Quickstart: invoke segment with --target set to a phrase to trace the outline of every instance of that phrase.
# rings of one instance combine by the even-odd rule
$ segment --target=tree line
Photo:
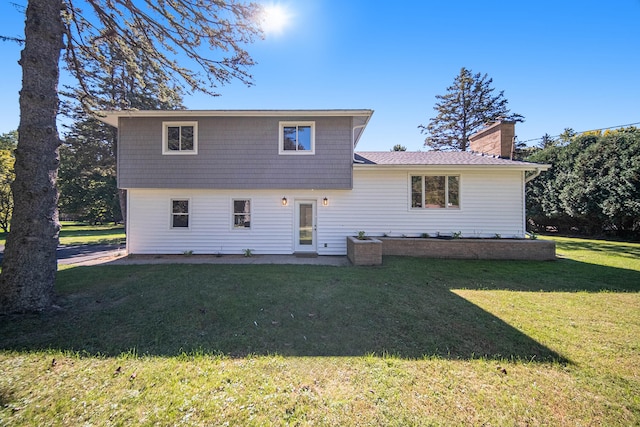
[[[533,231],[556,230],[563,233],[594,235],[608,235],[630,239],[640,239],[640,129],[632,127],[602,132],[588,132],[576,136],[569,128],[557,141],[546,135],[539,147],[526,157],[527,161],[552,164],[552,168],[527,184],[526,193],[528,222]]]

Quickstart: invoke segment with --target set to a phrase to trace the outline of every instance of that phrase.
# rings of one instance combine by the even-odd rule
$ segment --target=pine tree
[[[468,138],[485,124],[499,118],[512,121],[523,121],[524,117],[519,114],[511,114],[507,106],[508,102],[504,96],[503,90],[496,95],[493,94],[494,90],[491,86],[493,81],[486,74],[482,75],[478,73],[474,74],[469,70],[463,67],[452,85],[448,87],[446,95],[436,95],[437,102],[434,108],[438,113],[437,117],[431,118],[427,126],[422,125],[418,126],[422,133],[428,135],[424,145],[432,149],[446,151],[450,150],[467,151],[469,144]]]
[[[60,140],[57,127],[59,66],[62,51],[69,71],[78,79],[81,94],[80,101],[86,107],[93,107],[95,98],[90,73],[96,67],[107,67],[109,60],[100,51],[107,41],[117,46],[125,61],[136,71],[135,52],[140,50],[148,60],[156,64],[165,81],[179,82],[190,90],[214,94],[218,85],[237,80],[250,84],[251,77],[247,70],[254,62],[243,47],[259,33],[254,24],[258,6],[244,4],[237,0],[223,0],[212,2],[181,0],[158,2],[154,0],[85,0],[81,2],[57,0],[28,0],[26,11],[24,47],[19,61],[22,67],[22,88],[20,92],[20,122],[18,130],[18,146],[15,152],[15,180],[12,185],[14,207],[11,231],[7,238],[0,278],[0,313],[35,311],[46,309],[53,304],[57,266],[56,253],[60,227],[57,208],[58,194],[56,183],[58,173]],[[83,62],[83,58],[89,58],[89,63]]]
[[[79,97],[79,90],[75,87],[72,92],[63,94],[71,99],[65,103],[64,114],[74,120],[66,133],[64,142],[61,148],[61,160],[58,183],[60,191],[59,209],[70,218],[96,223],[123,221],[126,219],[126,190],[118,190],[116,180],[117,148],[117,133],[114,128],[100,121],[82,109],[75,100]],[[164,110],[183,109],[181,88],[164,81],[155,63],[151,62],[140,52],[136,52],[134,67],[122,57],[116,46],[109,43],[102,50],[102,55],[106,58],[110,58],[106,68],[94,67],[85,84],[91,83],[94,94],[94,105],[101,110],[118,110],[129,109],[152,110],[160,109]],[[83,62],[91,63],[86,57]]]

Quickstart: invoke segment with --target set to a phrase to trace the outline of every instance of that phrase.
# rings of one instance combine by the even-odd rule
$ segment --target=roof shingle
[[[526,162],[510,160],[492,156],[479,154],[468,152],[455,152],[433,151],[418,152],[400,151],[389,151],[387,152],[356,152],[354,156],[356,163],[371,165],[384,165],[407,166],[415,165],[432,166],[503,166],[524,167],[522,168],[548,166]]]

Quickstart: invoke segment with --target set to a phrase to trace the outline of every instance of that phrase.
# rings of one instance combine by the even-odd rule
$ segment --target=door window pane
[[[313,208],[311,204],[307,204],[301,203],[299,206],[299,245],[313,245]]]

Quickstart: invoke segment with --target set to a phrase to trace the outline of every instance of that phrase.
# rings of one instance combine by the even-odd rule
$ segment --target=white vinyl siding
[[[425,232],[431,235],[461,232],[463,237],[494,237],[497,233],[506,238],[524,237],[524,226],[523,211],[524,207],[522,170],[472,170],[460,172],[429,170],[428,175],[454,175],[459,177],[460,209],[411,209],[410,204],[411,197],[410,176],[427,174],[421,170],[375,169],[356,168],[354,172],[354,189],[349,194],[345,203],[331,200],[329,208],[344,211],[335,213],[337,217],[344,215],[353,219],[351,234],[360,229],[366,231],[368,235],[381,236],[387,234],[394,236],[418,236]]]
[[[129,189],[128,233],[127,240],[129,254],[181,254],[188,250],[196,254],[242,254],[244,249],[251,248],[253,253],[287,254],[292,253],[293,235],[293,210],[291,206],[283,207],[281,202],[282,192],[257,191],[248,195],[241,191],[181,190]],[[170,199],[183,199],[187,197],[190,201],[190,227],[179,234],[169,228],[169,216],[161,214]],[[248,200],[251,199],[251,228],[245,228],[240,233],[233,226],[233,200]]]
[[[448,235],[461,232],[463,237],[494,237],[497,233],[504,238],[524,237],[525,224],[524,211],[523,172],[518,170],[471,170],[459,172],[430,170],[428,174],[460,176],[460,200],[464,201],[459,209],[411,209],[409,201],[411,196],[410,179],[411,175],[426,175],[425,170],[372,169],[354,168],[354,190],[329,190],[325,191],[297,190],[201,190],[129,189],[128,253],[153,254],[181,254],[189,250],[196,254],[242,254],[247,247],[255,254],[290,254],[294,252],[294,213],[296,200],[316,200],[317,252],[321,255],[346,255],[346,237],[363,229],[368,235],[419,236],[423,233]],[[166,207],[171,199],[189,199],[189,228],[177,233],[169,227]],[[233,226],[233,200],[251,200],[251,227],[239,233]],[[282,196],[288,198],[288,206],[282,206]],[[321,202],[326,196],[328,203],[326,207]]]

